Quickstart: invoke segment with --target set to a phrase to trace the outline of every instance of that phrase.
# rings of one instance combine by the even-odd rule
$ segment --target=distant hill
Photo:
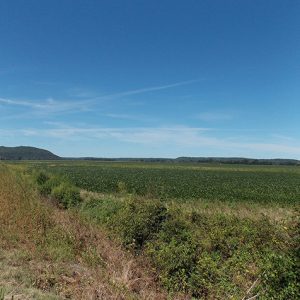
[[[47,150],[37,148],[33,147],[22,146],[16,147],[8,147],[0,146],[0,160],[54,160],[61,159],[60,157],[54,154]]]
[[[79,157],[75,158],[69,157],[60,157],[47,150],[42,149],[38,148],[25,146],[13,147],[8,147],[0,146],[0,160],[69,160],[80,160],[103,161],[113,161],[136,162],[147,162],[176,163],[183,163],[187,162],[200,163],[232,164],[260,165],[295,165],[300,166],[300,161],[293,159],[259,159],[236,157],[179,157],[174,159],[172,158],[112,158],[90,157]]]
[[[300,161],[293,159],[281,159],[277,158],[273,159],[260,159],[237,157],[179,157],[174,159],[172,158],[108,158],[86,157],[82,157],[80,158],[65,158],[63,159],[75,160],[79,160],[102,161],[112,161],[135,162],[147,162],[176,163],[186,163],[190,162],[195,163],[205,163],[228,164],[236,164],[257,165],[296,165],[300,166]]]
[[[179,157],[175,159],[175,160],[179,162],[189,162],[210,163],[215,163],[234,164],[238,164],[259,165],[300,165],[300,161],[295,159],[281,159],[277,158],[273,159],[256,159],[252,158],[232,157]]]

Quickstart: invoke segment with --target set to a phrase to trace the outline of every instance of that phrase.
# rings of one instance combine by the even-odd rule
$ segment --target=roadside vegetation
[[[128,252],[124,250],[117,238],[112,240],[107,231],[103,228],[85,221],[72,206],[69,201],[69,186],[64,185],[60,188],[63,192],[58,194],[63,197],[58,202],[62,201],[62,206],[57,207],[51,200],[40,195],[32,178],[25,174],[23,166],[9,166],[0,164],[0,293],[1,299],[144,299],[166,299],[166,293],[160,291],[156,282],[156,276],[147,265],[141,262]],[[42,177],[35,177],[39,180],[38,186],[43,184]],[[63,209],[65,201],[68,203],[68,210]]]
[[[261,299],[295,299],[299,296],[298,271],[298,215],[296,201],[287,202],[292,205],[283,207],[274,200],[270,204],[255,202],[251,204],[234,201],[223,202],[218,200],[212,201],[205,200],[201,201],[188,200],[184,201],[161,199],[157,199],[150,195],[142,196],[136,193],[129,193],[126,185],[123,181],[119,181],[116,188],[117,193],[112,194],[80,191],[70,180],[70,173],[63,176],[56,172],[46,174],[42,172],[35,175],[40,191],[47,191],[47,195],[55,199],[65,208],[76,207],[76,211],[89,223],[105,228],[121,241],[124,247],[136,256],[146,258],[154,268],[160,283],[171,295],[178,292],[195,299],[247,299],[253,297]],[[69,202],[71,189],[74,201]],[[48,178],[43,183],[39,178]],[[275,200],[277,195],[271,195]]]
[[[293,177],[299,175],[296,168],[289,172],[287,167],[281,175],[287,175],[285,181],[293,195],[291,201],[282,202],[282,194],[271,194],[273,201],[237,201],[218,199],[198,199],[185,197],[184,190],[182,198],[155,197],[150,193],[142,195],[129,189],[125,180],[117,181],[114,192],[83,189],[62,164],[59,172],[57,164],[54,169],[21,164],[1,166],[0,181],[0,205],[5,208],[0,213],[0,231],[4,262],[0,267],[9,271],[15,262],[10,255],[12,249],[23,249],[15,252],[19,266],[19,275],[0,276],[0,286],[5,293],[16,293],[15,286],[8,278],[14,278],[27,294],[39,293],[39,299],[56,299],[68,297],[75,299],[160,299],[298,299],[299,295],[299,204],[296,200],[298,196]],[[78,169],[84,180],[88,165]],[[215,182],[206,181],[207,189],[216,189]],[[91,167],[91,172],[101,183],[102,177],[95,174]],[[148,164],[139,166],[144,173],[146,168],[150,168]],[[211,172],[222,172],[220,167]],[[174,169],[167,166],[170,175]],[[278,172],[273,169],[268,171],[263,172]],[[245,186],[245,178],[240,187]],[[165,182],[158,177],[159,183]],[[239,173],[242,182],[243,173]],[[222,173],[214,175],[223,177]]]
[[[176,203],[165,203],[151,199],[128,197],[121,201],[114,199],[91,197],[81,208],[81,213],[91,220],[106,226],[118,234],[122,239],[124,246],[132,250],[136,253],[150,258],[158,273],[161,283],[169,292],[181,291],[197,299],[243,299],[247,295],[245,299],[259,295],[259,299],[296,299],[299,292],[299,286],[297,282],[297,239],[296,235],[297,221],[295,215],[288,221],[277,222],[263,215],[257,218],[241,217],[230,214],[214,212],[212,209],[187,211]]]

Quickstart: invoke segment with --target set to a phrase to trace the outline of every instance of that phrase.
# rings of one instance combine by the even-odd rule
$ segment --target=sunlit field
[[[57,161],[46,162],[28,161],[1,165],[2,203],[3,208],[1,216],[3,242],[8,248],[23,243],[39,257],[42,265],[45,259],[56,263],[63,262],[66,270],[79,259],[86,269],[93,273],[95,283],[99,277],[111,279],[102,281],[106,297],[119,297],[127,299],[148,299],[149,294],[155,299],[236,299],[258,298],[263,299],[296,299],[299,289],[297,278],[297,258],[299,214],[299,196],[300,168],[295,166],[263,166],[175,163]],[[53,280],[50,286],[47,282],[47,291],[53,297],[67,295],[70,282],[75,282],[73,277],[63,284],[57,267],[52,275],[48,273],[43,280]],[[73,298],[80,299],[84,293],[91,292],[87,285],[71,293]],[[108,270],[106,266],[122,265],[112,275]],[[34,282],[39,282],[41,274],[37,278],[27,269]],[[11,213],[14,217],[11,223],[4,222]],[[117,254],[112,258],[107,258],[107,250]],[[112,288],[111,278],[116,281],[118,288]],[[12,292],[10,285],[6,284],[7,294]],[[130,260],[134,262],[132,267],[128,265]],[[116,275],[124,279],[118,281]],[[5,261],[10,261],[6,254]]]
[[[197,200],[214,200],[238,202],[242,201],[268,204],[272,203],[289,204],[294,204],[300,199],[300,166],[261,166],[206,164],[198,164],[156,163],[100,162],[74,162],[56,162],[37,164],[33,164],[34,167],[44,169],[54,174],[62,175],[78,187],[89,191],[105,193],[114,193],[122,190],[131,193],[144,196],[151,196],[162,199],[169,200],[179,199],[186,200],[190,199]]]

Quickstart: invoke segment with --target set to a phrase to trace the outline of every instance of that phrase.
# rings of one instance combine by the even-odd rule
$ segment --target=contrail
[[[133,90],[117,93],[112,94],[100,97],[97,99],[102,98],[120,98],[125,96],[132,95],[140,94],[148,92],[162,90],[172,88],[174,87],[186,85],[201,81],[201,79],[193,79],[195,80],[183,81],[165,85],[150,87],[139,89]]]

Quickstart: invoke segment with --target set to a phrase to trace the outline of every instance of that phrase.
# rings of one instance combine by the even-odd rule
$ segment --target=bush
[[[49,176],[45,173],[41,171],[36,174],[36,178],[35,179],[38,184],[38,185],[42,185],[46,183],[46,181],[50,180],[49,179]]]
[[[82,200],[80,196],[80,191],[78,188],[71,185],[67,183],[63,183],[53,189],[51,193],[51,196],[58,200],[61,205],[65,208],[69,208],[78,205]]]
[[[152,259],[160,274],[160,278],[164,286],[166,286],[168,290],[175,291],[189,291],[189,280],[192,273],[197,262],[197,258],[198,254],[196,242],[193,237],[192,233],[187,223],[172,215],[163,225],[155,240],[152,241],[147,244],[147,253]]]
[[[263,219],[256,220],[244,219],[222,214],[186,213],[175,207],[169,209],[167,218],[154,238],[146,244],[146,252],[151,258],[160,275],[161,283],[170,291],[182,291],[190,294],[194,297],[204,299],[211,297],[215,299],[223,298],[227,295],[235,294],[242,298],[248,287],[248,283],[259,276],[266,268],[268,260],[263,258],[272,250],[284,251],[286,242],[282,238],[281,228]],[[283,294],[282,298],[274,298],[273,294],[268,294],[269,298],[264,299],[294,299],[295,289],[295,279],[292,264],[286,258],[282,258],[283,262],[277,262],[281,267],[274,268],[273,273],[278,281],[273,281],[275,294]],[[268,290],[269,283],[265,281],[263,290]],[[271,266],[267,274],[270,281],[273,280],[270,276]]]
[[[62,177],[56,176],[50,176],[42,171],[37,174],[35,179],[38,185],[38,190],[42,195],[47,196],[51,195],[54,198],[58,200],[61,205],[65,208],[76,206],[82,200],[80,196],[80,190],[76,187],[64,181]]]
[[[82,204],[80,210],[83,215],[111,229],[120,236],[125,246],[139,251],[143,255],[150,258],[159,275],[162,284],[171,292],[184,292],[188,295],[200,299],[226,299],[230,297],[241,299],[245,296],[252,283],[259,279],[257,284],[251,291],[249,297],[259,293],[260,299],[297,299],[299,288],[297,281],[296,262],[296,253],[288,253],[288,249],[293,247],[293,241],[296,237],[289,232],[294,231],[264,216],[252,218],[211,210],[202,210],[192,207],[187,209],[182,205],[170,201],[166,204],[158,200],[133,197],[128,196],[126,200],[114,198],[100,199],[89,199]],[[58,199],[65,208],[74,205],[70,199],[77,199],[65,191],[74,188],[66,183],[55,187],[52,192],[52,196]],[[127,187],[121,181],[118,185],[119,192],[125,193]],[[50,179],[42,185],[56,185],[55,179]]]
[[[53,189],[61,184],[61,178],[55,176],[50,178],[42,184],[38,186],[38,190],[42,195],[47,196],[51,195],[51,193]]]
[[[262,291],[263,291],[261,299],[281,299],[279,300],[300,299],[299,266],[297,263],[297,258],[292,255],[288,255],[271,253],[268,258],[267,267],[265,271],[262,275]]]
[[[112,226],[115,217],[118,213],[120,209],[125,205],[122,201],[113,199],[96,199],[92,198],[82,204],[80,211],[82,215],[100,224],[104,224],[108,226]]]
[[[165,287],[169,290],[174,291],[183,291],[187,292],[189,285],[189,279],[196,263],[196,252],[195,245],[191,239],[187,239],[186,241],[179,241],[175,238],[173,238],[167,243],[157,241],[149,246],[148,251],[155,265],[159,271],[161,281]]]
[[[115,219],[115,223],[114,225],[116,229],[120,234],[123,241],[126,246],[132,247],[136,249],[141,249],[144,244],[149,240],[161,229],[162,223],[166,220],[167,216],[167,210],[165,206],[161,201],[157,200],[150,200],[132,199],[128,199],[124,206],[119,212]]]
[[[215,258],[211,253],[203,252],[199,256],[189,279],[188,284],[189,289],[193,296],[198,297],[205,298],[212,292],[210,291],[216,290],[216,286],[218,285],[219,281],[223,279],[223,285],[226,285],[224,278],[222,278],[222,273],[219,267],[219,259],[216,255]]]

